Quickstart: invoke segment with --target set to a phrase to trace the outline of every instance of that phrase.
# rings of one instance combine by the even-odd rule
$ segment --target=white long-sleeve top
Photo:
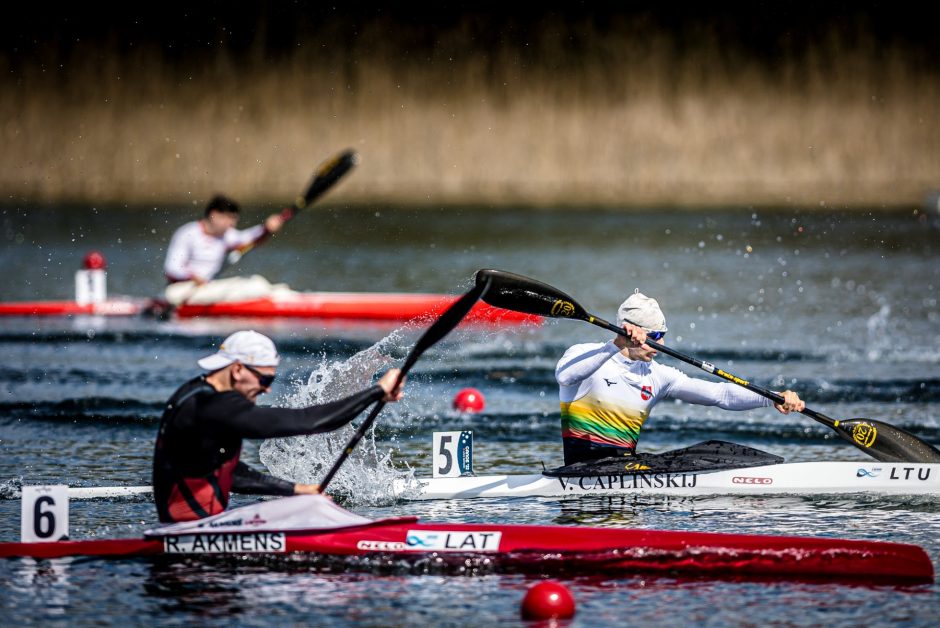
[[[653,407],[661,400],[671,398],[698,405],[715,406],[729,410],[745,410],[773,405],[771,401],[736,384],[712,382],[690,377],[677,369],[657,363],[630,360],[620,353],[620,349],[612,341],[605,343],[588,343],[571,346],[557,364],[555,375],[558,383],[563,437],[584,439],[601,444],[634,450],[643,425]]]
[[[265,233],[264,225],[259,225],[243,230],[229,229],[220,237],[211,236],[205,232],[201,221],[194,221],[181,226],[172,236],[167,252],[164,268],[166,276],[173,281],[181,281],[197,278],[207,281],[212,279],[222,268],[228,252],[255,241]]]

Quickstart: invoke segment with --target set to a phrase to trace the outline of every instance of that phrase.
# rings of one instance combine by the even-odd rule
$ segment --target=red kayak
[[[409,562],[431,558],[445,563],[486,566],[504,572],[628,575],[635,572],[728,577],[740,576],[781,579],[933,583],[933,565],[922,548],[906,544],[824,538],[557,526],[489,524],[421,523],[414,517],[372,520],[350,513],[321,496],[296,496],[242,507],[201,521],[173,525],[147,532],[145,538],[0,544],[0,557],[55,558],[69,556],[106,557],[144,557],[162,555],[270,555],[300,553],[324,556],[388,557]]]
[[[175,310],[175,317],[183,319],[202,317],[221,317],[317,319],[339,319],[363,321],[406,321],[421,317],[437,317],[456,300],[456,296],[435,294],[326,292],[312,292],[286,295],[270,298],[202,305],[183,305]],[[130,317],[141,315],[152,309],[153,302],[145,299],[115,298],[101,303],[79,304],[73,301],[0,302],[0,316],[56,316],[85,315]],[[513,324],[540,324],[542,317],[498,308],[479,302],[466,317],[466,322]]]
[[[114,316],[126,317],[140,315],[147,304],[146,300],[123,299],[110,299],[101,303],[80,304],[74,301],[50,301],[12,302],[0,303],[0,316],[60,316],[81,315]]]

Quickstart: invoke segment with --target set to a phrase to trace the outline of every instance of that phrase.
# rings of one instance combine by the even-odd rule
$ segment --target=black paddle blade
[[[592,316],[570,296],[554,287],[524,276],[500,270],[482,269],[476,272],[476,285],[490,281],[490,287],[487,293],[482,297],[485,302],[493,306],[509,310],[555,318],[564,318],[591,321]]]
[[[296,208],[303,209],[333,186],[337,181],[350,171],[359,161],[359,155],[354,150],[346,150],[323,162],[317,169],[313,179],[303,196],[297,199]]]
[[[836,421],[833,427],[844,438],[879,461],[887,462],[940,463],[940,451],[916,436],[898,427],[876,420],[865,418],[855,418],[843,421]]]

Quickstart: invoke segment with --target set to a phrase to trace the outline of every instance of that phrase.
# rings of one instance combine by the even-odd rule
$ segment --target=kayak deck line
[[[663,453],[636,453],[629,456],[604,458],[596,461],[577,463],[536,474],[399,479],[395,481],[395,493],[411,499],[437,499],[527,497],[554,497],[584,495],[654,494],[684,496],[744,494],[748,495],[861,493],[865,494],[940,495],[940,463],[825,462],[786,463],[782,457],[747,446],[718,440],[711,440]]]
[[[404,321],[426,316],[431,317],[438,316],[459,297],[450,295],[414,293],[315,292],[295,293],[268,298],[206,304],[185,304],[175,310],[174,315],[180,319],[208,317],[286,318],[307,319],[335,319],[369,321]],[[98,303],[82,304],[72,301],[41,301],[0,303],[0,316],[28,317],[90,315],[99,316],[130,317],[144,315],[156,302],[148,299],[121,297]],[[477,303],[464,320],[475,323],[541,324],[542,317],[493,307],[484,303]]]
[[[151,486],[105,486],[101,487],[69,487],[67,492],[70,499],[79,499],[77,500],[92,499],[127,498],[148,496],[152,496],[153,490]]]
[[[371,520],[346,511],[321,495],[302,495],[252,504],[207,519],[150,530],[145,538],[103,539],[41,543],[0,543],[0,557],[59,558],[73,556],[116,558],[164,556],[271,555],[302,554],[331,557],[374,557],[408,561],[438,559],[456,564],[479,559],[498,571],[542,574],[573,573],[655,573],[667,575],[722,576],[833,581],[930,583],[935,578],[932,562],[921,547],[899,543],[828,538],[543,525],[439,523],[423,523],[414,517]]]
[[[439,478],[412,477],[393,479],[392,494],[403,500],[596,496],[639,494],[688,497],[712,495],[802,495],[827,494],[940,495],[940,464],[930,463],[832,462],[807,462],[785,463],[781,457],[742,445],[714,440],[658,454],[637,454],[628,458],[607,458],[592,464],[581,463],[533,474],[464,476]],[[102,486],[98,487],[69,487],[69,499],[104,499],[150,497],[153,488],[147,486]],[[20,497],[13,490],[6,497]]]
[[[632,495],[668,495],[688,497],[711,495],[763,495],[856,494],[912,495],[940,495],[940,464],[927,464],[844,462],[803,462],[709,471],[659,472],[624,471],[610,474],[551,477],[543,474],[470,476],[451,478],[418,478],[394,481],[394,492],[409,500],[448,499]]]
[[[714,471],[670,472],[625,472],[616,474],[549,477],[543,473],[467,476],[452,478],[402,478],[393,480],[391,492],[401,500],[551,497],[631,495],[655,495],[685,497],[717,495],[750,495],[754,496],[852,494],[909,496],[940,495],[940,464],[925,464],[845,462],[803,462]],[[149,497],[153,491],[151,486],[100,486],[96,487],[68,487],[69,499],[112,499]],[[19,493],[11,492],[7,498],[19,498]]]

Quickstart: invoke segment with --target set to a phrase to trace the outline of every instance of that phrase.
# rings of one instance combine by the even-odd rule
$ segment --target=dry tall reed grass
[[[722,48],[721,42],[688,51],[667,36],[640,36],[637,28],[592,35],[589,46],[573,53],[562,40],[541,39],[537,58],[509,45],[486,51],[472,48],[458,30],[436,46],[433,55],[402,56],[401,49],[384,46],[381,32],[363,32],[357,42],[314,41],[279,59],[234,57],[222,50],[198,66],[180,66],[150,47],[126,55],[78,45],[64,61],[54,56],[15,65],[0,56],[0,134],[5,149],[0,157],[0,191],[4,197],[44,202],[202,203],[217,190],[249,202],[292,199],[320,160],[336,150],[354,146],[362,155],[361,167],[335,192],[334,201],[400,203],[493,203],[648,205],[780,204],[810,206],[915,205],[940,178],[940,78],[899,48],[880,49],[874,42],[855,42],[849,48],[835,38],[770,65]]]

